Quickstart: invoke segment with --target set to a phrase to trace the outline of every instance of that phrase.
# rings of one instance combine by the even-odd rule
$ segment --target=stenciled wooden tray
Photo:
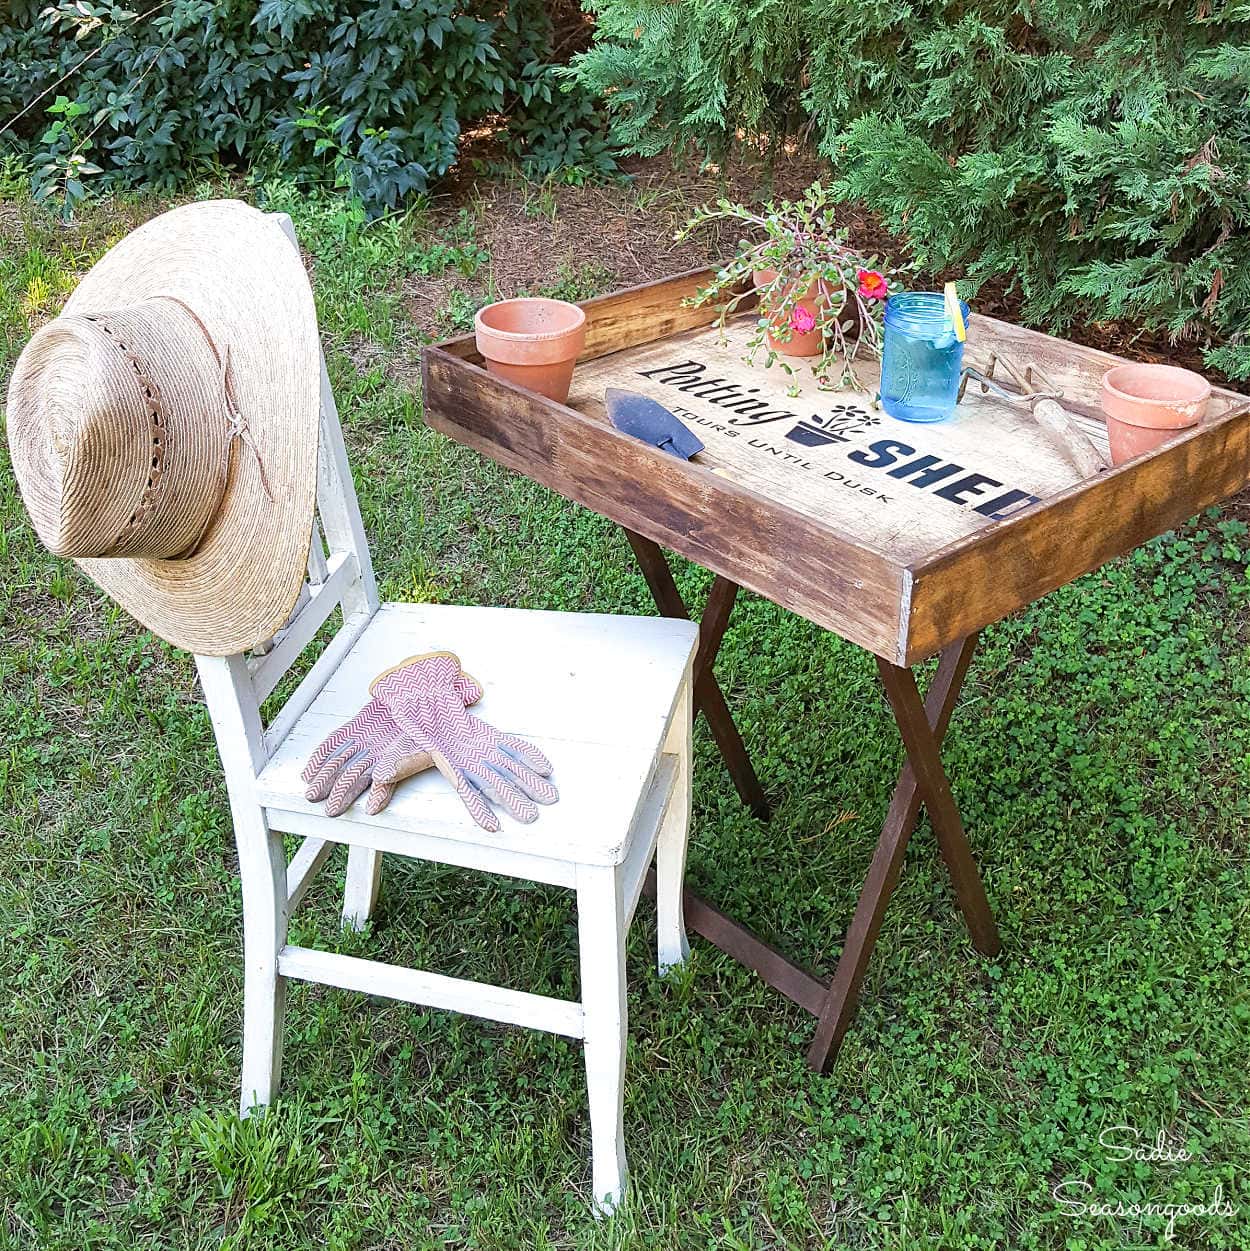
[[[1204,423],[1158,451],[1085,480],[1024,410],[970,388],[952,420],[929,424],[898,422],[876,404],[877,365],[867,361],[858,369],[863,391],[821,391],[802,360],[792,374],[745,360],[754,314],[715,327],[716,310],[684,303],[711,275],[700,271],[586,302],[588,338],[567,405],[554,403],[487,374],[470,335],[425,350],[425,412],[430,426],[898,664],[909,664],[998,619],[1233,493],[1250,478],[1250,399],[1215,389]],[[983,368],[994,351],[1041,368],[1064,393],[1063,405],[1105,451],[1106,432],[1098,401],[1101,378],[1121,358],[974,314],[970,322],[964,362]],[[608,424],[602,399],[609,385],[649,394],[683,419],[707,445],[689,464],[621,434]]]

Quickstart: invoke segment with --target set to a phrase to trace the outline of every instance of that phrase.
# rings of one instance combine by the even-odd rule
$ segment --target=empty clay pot
[[[789,339],[776,338],[771,330],[766,332],[769,347],[781,354],[800,357],[818,356],[824,349],[823,333],[817,328],[803,333],[790,329]],[[818,289],[818,284],[814,281],[799,299],[794,307],[804,309],[816,322],[827,299]],[[754,284],[757,288],[771,283],[777,276],[774,270],[759,270],[753,274]],[[774,317],[771,323],[774,327],[784,328],[787,324],[790,313]],[[784,292],[787,299],[792,291],[788,286]],[[763,308],[765,315],[769,310]]]
[[[1158,447],[1176,436],[1177,431],[1198,424],[1204,415],[1211,390],[1210,384],[1200,374],[1178,367],[1159,364],[1127,364],[1110,369],[1103,378],[1101,401],[1107,422],[1112,464],[1117,465]]]
[[[476,345],[486,361],[488,371],[561,403],[567,400],[575,362],[584,347],[586,335],[586,313],[575,304],[549,298],[520,298],[491,303],[477,312],[475,319]]]

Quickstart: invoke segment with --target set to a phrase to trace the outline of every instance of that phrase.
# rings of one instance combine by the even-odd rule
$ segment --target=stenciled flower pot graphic
[[[850,434],[865,430],[879,423],[880,419],[857,405],[839,404],[826,413],[816,413],[802,420],[786,434],[786,438],[807,447],[818,447],[840,442],[848,442]]]
[[[788,432],[786,437],[802,445],[812,447],[847,441],[844,436],[825,431],[804,421]]]
[[[511,299],[490,304],[478,311],[475,318],[475,335],[477,348],[485,359],[488,371],[563,404],[567,399],[575,363],[586,342],[586,314],[579,306],[560,300],[536,297]]]
[[[802,295],[791,304],[794,288],[793,284],[783,284],[776,302],[783,306],[774,315],[767,306],[760,309],[763,314],[770,317],[770,325],[766,335],[769,348],[781,354],[800,357],[818,356],[824,349],[824,337],[819,325],[822,309],[828,305],[828,295],[820,289],[821,283],[814,280]],[[756,270],[752,276],[756,288],[767,286],[778,277],[775,270]]]
[[[1212,387],[1201,375],[1183,368],[1161,364],[1127,364],[1110,369],[1103,378],[1101,401],[1106,418],[1112,463],[1118,465],[1163,445],[1184,429],[1198,424],[1205,413]]]

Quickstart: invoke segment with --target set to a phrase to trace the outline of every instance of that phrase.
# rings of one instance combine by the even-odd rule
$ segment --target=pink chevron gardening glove
[[[539,814],[534,802],[550,804],[558,800],[557,790],[547,779],[553,768],[540,751],[522,739],[504,733],[467,712],[467,705],[475,701],[481,690],[461,673],[457,658],[447,653],[435,653],[399,667],[375,679],[370,690],[401,730],[403,735],[381,753],[373,768],[374,784],[390,785],[415,771],[413,761],[431,758],[442,775],[452,784],[478,825],[489,831],[498,831],[501,823],[486,801],[492,799],[520,822],[533,822]],[[472,684],[476,697],[464,698],[464,682]]]
[[[411,741],[380,700],[374,697],[352,718],[320,744],[302,770],[301,777],[308,784],[304,797],[311,802],[326,801],[324,812],[330,817],[340,816],[367,788],[366,813],[375,815],[388,805],[397,783],[430,767],[434,763],[432,755]],[[458,659],[452,657],[457,674],[450,687],[461,700],[461,707],[476,702],[482,694],[475,681],[460,671]],[[386,781],[378,779],[376,767],[383,754],[396,749],[404,763],[398,769],[392,762]]]

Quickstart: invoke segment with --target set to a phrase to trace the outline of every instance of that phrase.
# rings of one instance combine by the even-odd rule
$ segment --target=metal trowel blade
[[[658,402],[642,394],[618,388],[606,388],[605,401],[609,419],[616,428],[629,435],[681,458],[688,460],[703,450],[705,445],[671,412]]]

